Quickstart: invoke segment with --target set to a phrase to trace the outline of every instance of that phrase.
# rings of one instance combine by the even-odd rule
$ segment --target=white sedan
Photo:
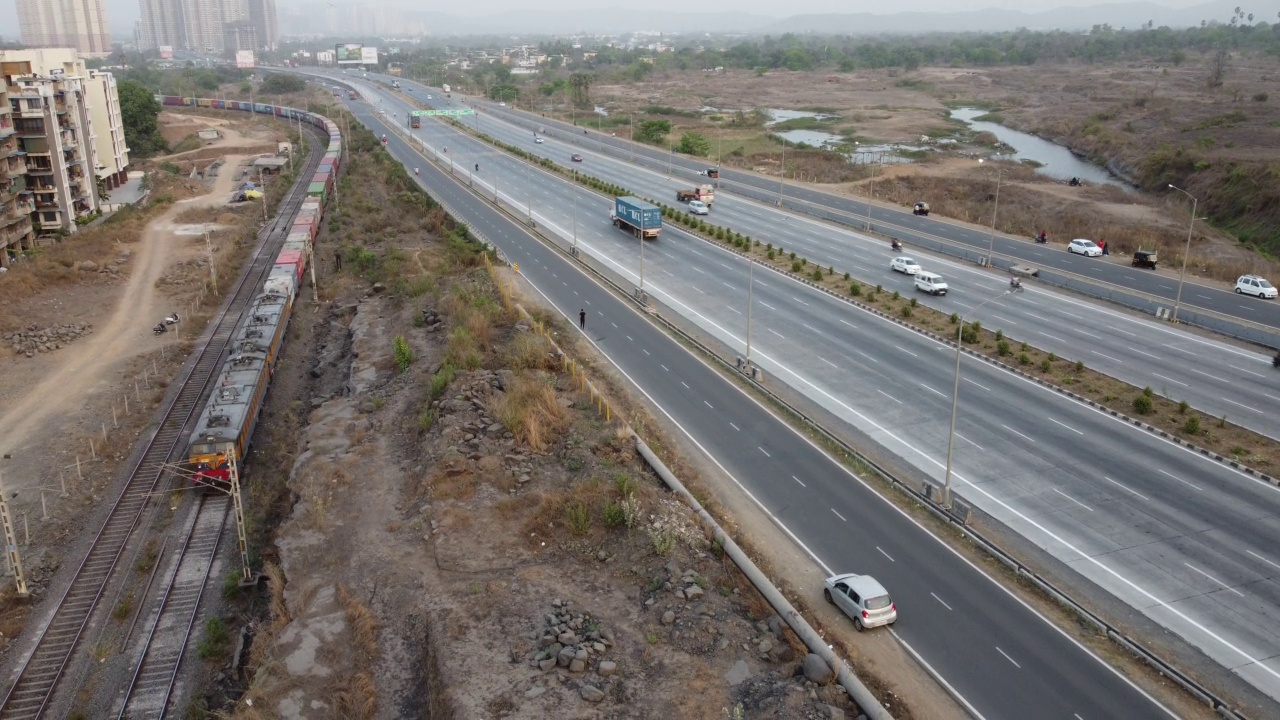
[[[1067,250],[1069,253],[1080,254],[1089,257],[1097,257],[1102,255],[1102,250],[1097,244],[1090,240],[1086,239],[1073,239],[1068,245]]]
[[[707,204],[699,200],[690,200],[688,206],[690,213],[697,215],[708,215],[710,209]]]
[[[914,275],[920,271],[921,267],[913,258],[901,256],[893,258],[890,267],[892,271],[904,273],[910,275]]]

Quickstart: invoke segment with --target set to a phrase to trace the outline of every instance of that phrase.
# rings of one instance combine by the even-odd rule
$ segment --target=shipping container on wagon
[[[305,270],[305,257],[302,253],[294,251],[282,251],[276,260],[275,267],[287,266],[291,268],[294,274],[296,281],[301,285],[303,274]]]
[[[315,238],[318,233],[319,225],[314,217],[296,220],[291,227],[290,234],[305,233],[313,245]]]
[[[320,199],[322,206],[327,206],[328,202],[328,189],[323,182],[313,182],[308,186],[307,195],[311,197],[316,197]]]

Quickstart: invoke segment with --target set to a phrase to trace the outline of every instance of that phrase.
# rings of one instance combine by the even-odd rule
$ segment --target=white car
[[[1074,239],[1067,245],[1067,251],[1070,253],[1080,254],[1089,257],[1097,257],[1102,255],[1102,250],[1097,244],[1090,240],[1086,239]]]
[[[536,137],[534,140],[535,144],[543,144],[545,140],[541,137]]]
[[[710,210],[709,206],[705,203],[699,200],[691,200],[688,204],[689,212],[696,215],[708,215]]]
[[[1236,293],[1253,295],[1260,298],[1269,299],[1275,299],[1277,296],[1277,288],[1260,276],[1246,275],[1238,278],[1235,287]]]
[[[858,630],[894,623],[897,619],[896,606],[883,586],[869,575],[844,574],[827,578],[824,582],[824,599],[838,607],[853,620]]]
[[[500,107],[506,107],[506,103],[504,102],[500,102]]]
[[[921,270],[915,274],[914,283],[915,289],[926,292],[932,295],[943,295],[947,294],[948,286],[943,277],[935,273]]]
[[[904,273],[910,275],[915,275],[920,271],[921,267],[913,258],[901,256],[893,259],[890,266],[891,271]]]

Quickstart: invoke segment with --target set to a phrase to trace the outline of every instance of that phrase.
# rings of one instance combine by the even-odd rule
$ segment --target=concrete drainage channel
[[[902,481],[817,421],[748,375],[732,362],[658,313],[609,276],[561,246],[562,239],[551,235],[541,226],[532,227],[492,199],[469,188],[548,245],[615,290],[618,295],[629,299],[658,322],[669,332],[748,383],[755,390],[840,449],[861,466],[904,494],[965,537],[973,541],[987,553],[1039,589],[1047,596],[1073,612],[1112,640],[1214,710],[1220,716],[1229,720],[1248,720],[1247,716],[1235,710],[1223,699],[1074,599],[1069,593],[1043,578],[993,541],[967,525],[969,507],[958,501],[950,510],[937,503],[938,492],[927,483],[917,487]],[[813,646],[792,620],[797,619],[812,633],[811,628],[781,595],[777,596],[786,606],[774,605],[769,592],[757,585],[774,608],[813,651]],[[683,497],[705,520],[709,519],[718,538],[724,537],[723,532],[669,472],[650,463],[666,483],[668,475],[674,483],[668,482],[669,487]],[[869,707],[882,709],[866,689],[836,658],[814,650],[834,668],[840,669],[841,683],[846,672],[873,704]],[[418,139],[393,126],[394,132],[412,145]],[[851,698],[866,710],[868,705],[846,686]],[[652,453],[645,455],[646,447],[641,439],[636,437],[638,448],[648,462]],[[818,642],[817,647],[831,653],[825,643],[814,633]],[[433,153],[425,153],[429,161],[439,164]],[[740,565],[744,573],[755,581],[748,569]],[[776,593],[776,589],[761,575],[762,580]],[[443,173],[450,174],[448,166],[440,166]],[[889,717],[886,710],[884,715],[868,717]],[[456,218],[461,216],[449,209]],[[488,246],[494,246],[481,237]],[[503,256],[503,262],[510,264]]]

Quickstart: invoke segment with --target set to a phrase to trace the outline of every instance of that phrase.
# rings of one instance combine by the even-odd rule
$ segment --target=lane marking
[[[1117,363],[1123,362],[1115,358],[1096,351],[1091,350],[1090,352],[1095,355],[1102,357]]]
[[[991,389],[975,381],[968,378],[962,378],[963,380],[983,389],[989,392],[991,391]]]
[[[1250,550],[1246,550],[1247,553],[1262,561],[1267,563],[1279,569],[1280,569],[1280,565]]]
[[[843,319],[839,319],[840,322],[847,326],[852,328],[857,329],[858,326],[851,323]]]
[[[996,646],[997,651],[1016,667],[1021,669],[1021,666],[1011,657],[1006,653],[998,646]]]
[[[642,351],[646,354],[644,355],[648,356],[652,354],[646,349],[643,349],[642,347]]]
[[[1202,490],[1202,488],[1192,483],[1170,473],[1162,469],[1157,470],[1163,474],[1194,489],[1198,491]]]
[[[832,512],[843,521],[847,523],[847,519],[838,512],[833,508],[831,508],[831,512]]]
[[[741,431],[739,427],[735,425],[732,421],[728,423],[736,430],[734,431]]]
[[[836,364],[831,362],[820,356],[817,357],[820,358],[818,359],[834,368],[839,368]]]
[[[766,457],[771,457],[771,455],[761,447],[758,446],[758,448],[762,453],[766,455]]]
[[[1154,354],[1139,350],[1131,346],[1127,346],[1129,351],[1146,356],[1158,360],[1164,359]]]
[[[936,394],[945,399],[949,399],[949,396],[948,396],[929,386],[923,383],[919,383],[921,387],[923,387],[928,390]]]
[[[888,553],[878,546],[875,547],[878,551],[892,562],[896,562]]]
[[[714,410],[714,406],[712,406],[709,402],[704,399],[704,402],[709,408]]]
[[[1059,337],[1040,331],[1036,331],[1041,335],[1060,342],[1066,343],[1066,341]]]
[[[1190,387],[1189,384],[1168,377],[1154,372],[1151,375],[1176,384],[1185,387]]]
[[[768,328],[769,332],[770,332],[776,335],[781,338],[786,339],[785,336],[784,336],[771,328]]]
[[[968,442],[976,447],[980,450],[985,451],[985,448],[969,439],[957,432],[956,436]]]
[[[1104,479],[1122,489],[1136,496],[1149,501],[1150,499],[1146,496],[1104,475]]]
[[[915,353],[905,349],[900,346],[895,344],[895,348],[914,357],[920,357]]]
[[[660,364],[660,368],[661,366],[664,370],[665,371],[669,372],[669,368],[667,368],[664,364]]]
[[[1084,504],[1056,488],[1051,488],[1054,492],[1066,498],[1072,502],[1087,510],[1091,512],[1094,511],[1090,507]]]
[[[1190,355],[1198,357],[1198,354],[1188,350],[1183,349],[1174,345],[1165,343],[1163,346]]]
[[[1051,421],[1078,434],[1083,436],[1085,433],[1082,432],[1051,417],[1048,417]]]
[[[1017,325],[1018,323],[1002,316],[997,315],[993,314],[992,317],[996,319],[1006,323],[1010,325]]]
[[[870,361],[878,363],[877,359],[860,350],[854,350],[859,354]]]
[[[1232,368],[1258,377],[1266,377],[1265,375],[1233,365],[1228,366]]]
[[[687,389],[691,389],[689,385],[683,381],[681,381],[681,384]]]
[[[1211,575],[1188,563],[1184,562],[1184,565],[1221,586],[1225,589],[1234,593],[1243,598],[1244,594]]]
[[[1030,442],[1035,443],[1035,440],[1012,428],[1006,425],[1002,424],[1001,427],[1029,441]]]
[[[777,310],[777,308],[763,301],[758,301],[759,303],[760,304],[772,310]]]
[[[803,487],[807,487],[807,485],[798,479],[796,476],[792,475],[792,479],[794,480]]]
[[[1261,414],[1265,414],[1264,411],[1257,409],[1247,405],[1225,398],[1220,398],[1227,402],[1252,411]]]
[[[930,592],[931,596],[944,607],[950,611],[954,611],[951,607],[938,596],[934,593]]]
[[[892,400],[897,403],[901,404],[903,402],[883,391],[884,390],[877,389],[877,392]]]

